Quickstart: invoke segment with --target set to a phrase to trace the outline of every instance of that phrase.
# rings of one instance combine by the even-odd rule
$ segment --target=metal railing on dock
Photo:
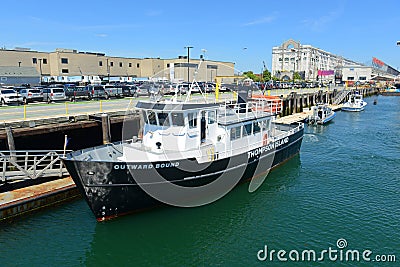
[[[0,183],[5,183],[19,180],[36,179],[40,177],[62,177],[68,175],[68,173],[59,156],[63,155],[64,151],[33,150],[8,150],[6,151],[0,151]]]

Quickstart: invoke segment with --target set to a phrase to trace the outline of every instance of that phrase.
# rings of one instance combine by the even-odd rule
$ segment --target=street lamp
[[[205,68],[205,82],[208,82],[207,77],[207,73],[208,69],[207,68],[207,64],[204,65],[206,65]],[[203,61],[205,61],[205,57],[207,50],[205,49],[200,50],[203,52]]]
[[[189,63],[190,49],[194,47],[190,46],[187,46],[185,47],[187,50],[187,71],[188,79],[188,83],[190,83],[189,72]]]

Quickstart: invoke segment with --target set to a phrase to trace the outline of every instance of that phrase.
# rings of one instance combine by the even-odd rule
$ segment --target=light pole
[[[40,71],[40,84],[42,84],[42,59],[40,59],[42,58],[38,59],[39,61],[39,63],[40,67],[39,65]]]
[[[110,69],[109,64],[109,60],[107,57],[106,62],[106,66],[108,79],[108,83],[110,83]]]
[[[205,68],[205,82],[207,83],[208,82],[207,77],[207,73],[208,69],[207,68],[207,64],[204,65],[206,65]],[[205,61],[205,58],[207,50],[205,49],[200,50],[203,52],[203,61]]]
[[[189,70],[189,61],[190,53],[190,49],[194,47],[191,46],[187,46],[185,47],[187,50],[187,71],[188,79],[188,83],[190,83]]]

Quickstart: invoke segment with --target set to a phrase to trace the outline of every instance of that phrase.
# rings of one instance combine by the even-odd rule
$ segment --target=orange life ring
[[[268,144],[268,135],[266,132],[263,136],[263,144],[264,146]]]

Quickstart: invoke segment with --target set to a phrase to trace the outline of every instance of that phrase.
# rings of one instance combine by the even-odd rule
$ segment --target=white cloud
[[[270,15],[272,16],[267,16],[257,19],[254,20],[246,23],[242,25],[245,26],[251,26],[256,25],[269,23],[275,20],[276,18],[276,16],[274,15]]]

